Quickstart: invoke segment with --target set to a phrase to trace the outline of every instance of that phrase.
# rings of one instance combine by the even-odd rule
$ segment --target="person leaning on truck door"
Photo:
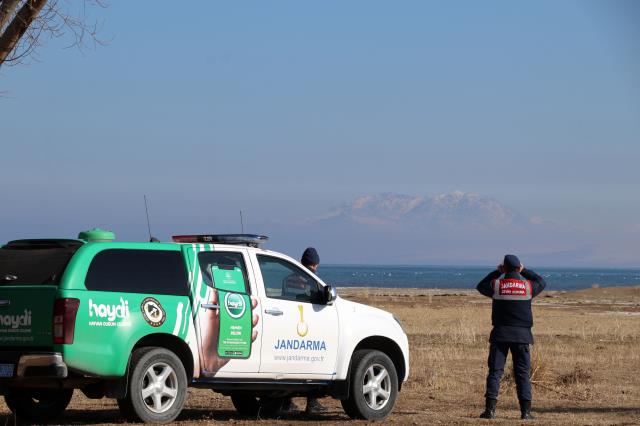
[[[320,262],[319,256],[315,248],[309,246],[303,253],[301,260],[301,264],[314,273],[316,272]],[[305,411],[306,414],[316,414],[326,412],[327,408],[320,404],[317,398],[310,396],[307,399],[307,403]],[[283,405],[283,411],[295,411],[299,409],[289,397]]]
[[[534,323],[530,301],[544,290],[546,284],[543,278],[531,270],[525,269],[516,255],[506,255],[502,264],[477,284],[477,290],[485,296],[492,298],[492,319],[493,329],[490,336],[490,347],[488,359],[489,370],[486,381],[485,409],[480,418],[494,419],[501,378],[508,353],[511,350],[514,373],[521,413],[521,419],[533,419],[531,412],[532,397],[530,379],[530,358],[529,345],[533,343],[531,328]]]

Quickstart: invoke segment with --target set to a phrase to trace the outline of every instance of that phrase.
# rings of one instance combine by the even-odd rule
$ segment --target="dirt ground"
[[[532,350],[532,371],[535,423],[561,425],[640,425],[640,286],[633,287],[597,288],[572,292],[547,291],[534,301],[534,334],[536,342]],[[419,425],[443,424],[447,425],[527,423],[519,420],[519,413],[512,376],[509,372],[503,380],[496,421],[489,421],[476,418],[482,410],[490,318],[491,302],[473,291],[458,290],[380,289],[358,289],[347,288],[339,290],[342,297],[382,308],[394,313],[401,321],[410,339],[411,359],[410,379],[404,386],[393,413],[384,423]],[[185,409],[176,424],[215,424],[221,422],[232,424],[340,424],[351,420],[343,413],[339,401],[328,399],[321,400],[329,409],[328,413],[311,418],[299,414],[273,419],[249,419],[241,417],[234,411],[230,399],[203,389],[190,389]],[[125,423],[112,399],[90,400],[77,391],[72,402],[58,422],[65,424],[114,424]],[[0,401],[0,424],[12,424],[13,420],[4,404]],[[304,399],[296,399],[297,405],[304,407]]]

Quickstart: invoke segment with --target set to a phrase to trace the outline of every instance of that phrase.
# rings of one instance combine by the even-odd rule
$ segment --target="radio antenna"
[[[243,221],[242,209],[241,211],[240,209],[240,215],[241,229],[241,233],[244,234]]]
[[[153,238],[151,233],[149,216],[147,199],[146,195],[144,195],[144,199],[146,216],[148,231],[149,237],[149,241],[153,241]]]

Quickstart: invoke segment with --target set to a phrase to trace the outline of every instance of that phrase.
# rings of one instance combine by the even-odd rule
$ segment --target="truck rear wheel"
[[[353,356],[350,374],[349,397],[341,401],[343,407],[348,416],[355,419],[380,420],[388,416],[394,407],[398,391],[398,381],[396,369],[390,358],[382,352],[374,350],[357,350]]]
[[[24,420],[29,422],[40,423],[48,421],[60,415],[66,408],[72,399],[73,389],[25,388],[13,388],[4,398],[8,407],[16,416],[18,420]]]
[[[172,421],[180,414],[185,401],[187,390],[187,382],[186,373],[181,361],[173,352],[162,348],[150,347],[136,350],[132,355],[128,388],[126,397],[117,401],[121,411],[129,420],[150,423],[167,423]]]

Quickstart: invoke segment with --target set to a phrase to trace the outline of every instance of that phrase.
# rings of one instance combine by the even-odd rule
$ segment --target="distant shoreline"
[[[436,268],[459,269],[476,269],[480,268],[490,270],[496,265],[478,264],[467,264],[463,265],[457,264],[388,264],[346,263],[342,264],[338,263],[323,263],[320,268],[336,267],[337,268]],[[601,266],[597,265],[589,266],[561,266],[537,265],[530,265],[537,270],[590,271],[597,271],[601,270],[614,271],[635,271],[640,272],[640,266]]]
[[[444,294],[450,294],[454,292],[460,295],[470,293],[475,295],[478,291],[474,288],[447,288],[393,287],[378,287],[374,286],[370,287],[356,286],[336,286],[338,291],[356,292],[365,291],[370,292],[374,290],[399,293],[421,293]],[[582,288],[566,289],[545,289],[544,293],[549,294],[560,294],[590,291],[597,292],[600,290],[605,291],[632,290],[634,289],[640,292],[640,283],[636,284],[628,285],[594,286]]]

